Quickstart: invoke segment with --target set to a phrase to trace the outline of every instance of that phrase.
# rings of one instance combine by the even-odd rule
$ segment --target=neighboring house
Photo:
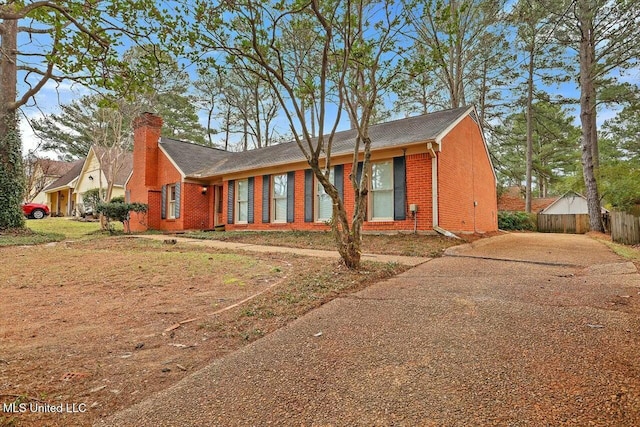
[[[137,231],[152,229],[171,231],[213,228],[224,224],[226,230],[328,230],[332,211],[331,202],[315,178],[297,144],[292,142],[244,152],[230,152],[160,137],[162,119],[147,112],[135,122],[133,171],[126,185],[128,201],[149,204],[147,215],[132,214],[131,229]],[[367,218],[362,228],[366,231],[409,231],[430,232],[441,229],[457,232],[489,232],[497,229],[496,179],[482,131],[473,108],[466,107],[398,120],[369,127],[372,144]],[[349,178],[352,167],[353,149],[356,133],[351,130],[336,133],[332,149],[331,178],[344,199],[348,214],[352,216],[354,197]]]
[[[555,215],[567,214],[571,215],[580,214],[588,214],[587,198],[582,195],[572,191],[570,191],[559,197],[551,204],[539,212],[540,214]],[[600,209],[603,214],[608,213],[608,209],[602,208]]]
[[[85,213],[85,208],[83,202],[83,196],[88,190],[100,188],[106,191],[108,171],[116,165],[115,175],[112,197],[124,196],[124,185],[126,180],[131,173],[133,157],[131,152],[116,156],[105,155],[105,149],[100,147],[91,147],[86,158],[76,162],[72,170],[48,186],[45,190],[47,201],[53,215],[62,216],[79,216]]]
[[[75,164],[75,162],[58,161],[49,159],[37,158],[34,156],[29,156],[25,161],[27,194],[25,198],[29,202],[47,204],[47,197],[44,191],[48,186],[71,170]]]
[[[120,153],[102,147],[92,146],[88,153],[74,188],[77,216],[84,213],[89,209],[84,206],[83,199],[86,192],[93,189],[98,188],[103,189],[106,193],[108,178],[109,175],[113,174],[114,180],[111,198],[118,197],[123,197],[125,194],[125,183],[131,172],[132,168],[133,156],[131,152]]]
[[[498,199],[498,211],[515,212],[525,212],[525,198],[522,189],[518,186],[513,186],[505,189]],[[535,214],[550,205],[557,200],[557,197],[546,197],[544,198],[532,198],[532,207],[531,211]]]
[[[74,212],[75,206],[75,199],[74,192],[75,184],[85,161],[82,159],[74,162],[72,167],[69,171],[46,187],[44,190],[46,197],[46,204],[49,206],[52,216],[70,216]]]

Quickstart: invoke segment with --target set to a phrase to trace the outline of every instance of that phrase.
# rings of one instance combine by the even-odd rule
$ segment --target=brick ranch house
[[[317,182],[297,144],[293,142],[242,152],[231,152],[161,137],[162,118],[146,113],[135,121],[133,170],[126,184],[126,196],[129,201],[149,204],[147,215],[132,214],[131,231],[151,229],[169,231],[208,229],[223,225],[226,230],[327,230],[332,211],[331,201]],[[463,107],[371,126],[372,149],[367,216],[363,231],[416,231],[425,233],[445,230],[464,233],[497,231],[496,178],[484,138],[473,107]],[[351,173],[355,130],[336,133],[332,151],[331,178],[344,198],[348,214],[352,216],[354,196],[349,179]]]

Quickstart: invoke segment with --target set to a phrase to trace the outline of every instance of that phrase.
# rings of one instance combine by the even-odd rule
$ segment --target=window
[[[316,221],[327,221],[331,219],[333,212],[333,202],[330,196],[326,193],[324,188],[320,182],[316,178]],[[330,168],[329,181],[333,184],[335,184],[335,179],[334,168]]]
[[[167,213],[168,213],[167,217],[170,219],[175,219],[176,217],[175,213],[176,211],[176,185],[171,185],[166,189],[168,190],[167,205]]]
[[[287,174],[282,174],[280,175],[274,175],[272,179],[273,184],[272,199],[272,222],[286,222],[287,216]]]
[[[248,223],[248,180],[238,180],[237,183],[237,197],[236,199],[237,207],[236,211],[237,215],[236,221],[240,223]]]
[[[371,163],[371,189],[370,193],[371,219],[393,220],[394,216],[393,173],[393,165],[392,161],[385,161],[387,162]]]

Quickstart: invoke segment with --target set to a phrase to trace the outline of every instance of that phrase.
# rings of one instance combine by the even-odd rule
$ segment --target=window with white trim
[[[176,213],[176,185],[169,185],[167,188],[167,219],[176,219],[175,211]]]
[[[316,221],[327,221],[331,219],[333,214],[333,202],[330,196],[326,192],[322,184],[315,178],[316,186],[316,204],[315,202],[316,210]],[[331,167],[329,174],[329,181],[335,185],[334,167]]]
[[[236,183],[236,223],[248,223],[248,200],[249,196],[248,191],[248,180],[238,180]]]
[[[393,220],[394,216],[393,175],[393,162],[391,160],[387,161],[372,163],[371,166],[370,205],[370,214],[372,220]]]
[[[286,222],[287,216],[287,174],[283,174],[279,175],[272,175],[272,222]]]

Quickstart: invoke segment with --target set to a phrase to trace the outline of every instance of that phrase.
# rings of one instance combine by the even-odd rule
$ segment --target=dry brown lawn
[[[0,271],[0,401],[4,404],[47,405],[71,404],[70,409],[87,410],[81,413],[0,413],[0,426],[87,425],[175,383],[188,374],[268,333],[341,294],[356,291],[370,284],[403,271],[405,267],[388,264],[365,264],[362,272],[347,271],[335,261],[283,254],[235,253],[193,246],[169,245],[144,239],[101,238],[92,240],[0,248],[2,267]],[[434,251],[440,251],[440,243],[434,243]]]
[[[392,234],[363,234],[362,247],[362,253],[428,257],[439,257],[446,248],[465,242],[472,241],[485,236],[473,235],[462,235],[464,242],[438,235],[406,234],[396,233]],[[197,232],[187,233],[188,237],[272,246],[283,246],[306,249],[335,250],[335,242],[330,232],[288,231],[237,231],[235,232]]]

